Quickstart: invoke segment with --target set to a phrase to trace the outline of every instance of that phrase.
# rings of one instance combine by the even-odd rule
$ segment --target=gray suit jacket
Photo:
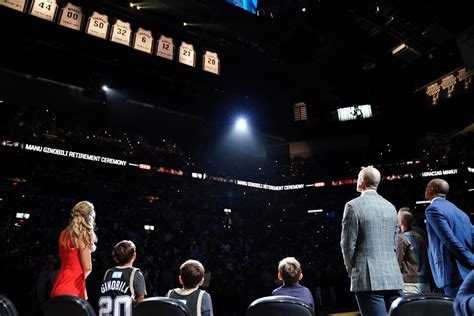
[[[374,191],[367,191],[360,196],[346,203],[342,223],[341,246],[344,262],[351,280],[351,291],[365,291],[398,290],[403,288],[403,282],[396,256],[395,240],[398,227],[398,221],[396,209],[393,205]]]

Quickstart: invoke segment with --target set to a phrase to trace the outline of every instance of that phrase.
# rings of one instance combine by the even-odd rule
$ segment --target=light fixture
[[[187,22],[183,22],[183,26],[187,26]]]
[[[396,47],[392,50],[392,54],[395,55],[407,47],[405,43],[402,43]]]
[[[102,88],[103,91],[107,92],[109,89],[106,85],[103,85]]]
[[[246,130],[247,130],[247,121],[243,118],[239,118],[236,122],[235,127],[238,131],[242,131],[242,132]]]

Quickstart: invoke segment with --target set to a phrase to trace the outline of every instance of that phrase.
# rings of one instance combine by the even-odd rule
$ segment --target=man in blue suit
[[[445,294],[453,298],[455,297],[463,280],[464,280],[474,267],[474,256],[472,253],[473,246],[472,235],[472,227],[469,217],[461,210],[452,203],[446,200],[446,195],[449,190],[449,185],[445,180],[439,179],[433,179],[428,184],[425,191],[425,198],[431,201],[431,205],[425,210],[427,234],[429,239],[429,250],[428,252],[430,264],[436,286],[443,289]]]

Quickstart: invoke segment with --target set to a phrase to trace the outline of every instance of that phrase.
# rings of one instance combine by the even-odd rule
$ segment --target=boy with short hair
[[[117,266],[106,271],[100,290],[99,307],[99,316],[114,315],[131,315],[133,304],[143,300],[146,293],[144,277],[138,268],[133,267],[133,263],[136,258],[136,248],[134,242],[127,240],[123,240],[114,246],[112,254]],[[121,311],[114,311],[114,307],[119,307]]]
[[[308,304],[311,308],[314,315],[314,300],[312,295],[309,289],[299,284],[299,282],[303,277],[300,263],[293,257],[287,257],[280,261],[278,267],[278,279],[283,281],[283,285],[272,291],[272,295],[283,295],[295,297],[300,299]]]
[[[188,260],[181,265],[180,270],[179,281],[183,288],[178,288],[170,290],[165,296],[183,301],[189,308],[193,316],[213,316],[212,300],[210,294],[203,290],[198,289],[204,283],[204,267],[198,260]]]

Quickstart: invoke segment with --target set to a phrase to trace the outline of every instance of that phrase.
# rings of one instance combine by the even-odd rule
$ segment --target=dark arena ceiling
[[[104,82],[134,99],[199,118],[216,126],[240,110],[250,114],[256,127],[261,131],[291,141],[364,133],[376,138],[394,132],[406,141],[409,135],[417,134],[421,137],[427,133],[447,133],[464,128],[473,122],[472,90],[433,107],[426,96],[423,87],[466,64],[456,39],[473,24],[474,2],[456,0],[448,2],[414,1],[266,0],[260,0],[257,14],[252,14],[222,0],[163,0],[139,2],[140,10],[130,6],[129,1],[75,0],[74,4],[82,7],[87,17],[94,11],[108,15],[111,23],[117,18],[129,22],[134,30],[140,27],[151,30],[155,36],[165,34],[173,38],[177,47],[181,41],[193,44],[197,54],[197,66],[193,68],[85,34],[84,28],[78,32],[18,11],[0,6],[0,25],[2,29],[2,54],[0,60],[2,87],[5,93],[16,84],[11,73],[44,78],[73,86],[99,88]],[[371,119],[345,123],[337,122],[334,114],[337,109],[355,104],[371,104],[375,116]],[[205,72],[200,68],[204,50],[218,52],[221,64],[219,76]],[[292,105],[296,102],[305,102],[308,107],[308,121],[294,123]],[[408,48],[398,55],[391,52],[402,43]],[[60,8],[68,1],[60,1]]]

